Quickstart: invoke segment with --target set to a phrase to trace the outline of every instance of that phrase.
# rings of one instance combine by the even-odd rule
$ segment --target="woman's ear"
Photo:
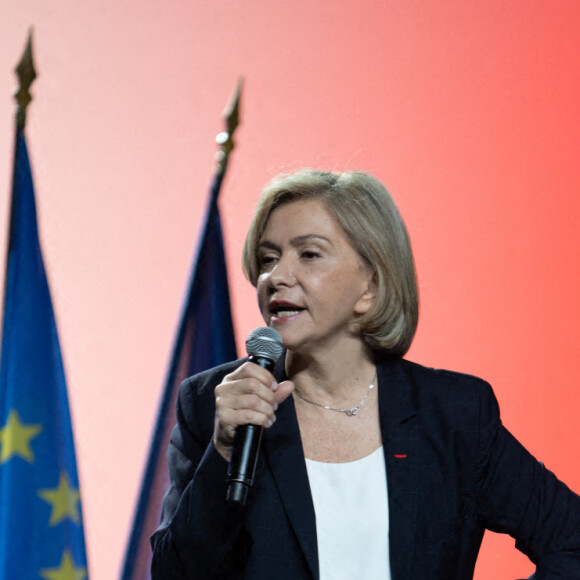
[[[361,296],[355,305],[355,314],[362,315],[366,313],[372,306],[376,298],[378,289],[378,285],[376,273],[368,266],[368,275],[366,278],[366,288]]]

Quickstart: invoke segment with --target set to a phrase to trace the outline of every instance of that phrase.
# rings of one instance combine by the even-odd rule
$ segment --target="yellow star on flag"
[[[6,425],[0,429],[0,464],[7,462],[14,456],[18,456],[30,463],[34,463],[34,454],[30,446],[30,440],[42,431],[42,425],[24,425],[21,421],[18,412],[13,408],[9,414]]]
[[[75,566],[71,554],[69,550],[65,550],[59,568],[43,569],[40,572],[40,576],[46,580],[84,580],[87,576],[86,568],[81,567],[77,568]]]
[[[79,505],[80,495],[79,490],[71,486],[70,482],[66,473],[61,471],[58,487],[50,489],[43,489],[39,490],[38,495],[52,506],[52,510],[49,522],[49,526],[54,526],[63,520],[68,517],[76,524],[80,526],[80,516]]]

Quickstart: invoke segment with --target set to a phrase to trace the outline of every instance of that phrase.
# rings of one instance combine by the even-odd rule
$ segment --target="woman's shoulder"
[[[466,404],[470,405],[475,404],[496,405],[495,396],[491,386],[486,380],[471,374],[444,369],[425,366],[402,358],[396,359],[387,359],[380,362],[390,378],[398,383],[401,389],[405,391],[419,404],[450,404],[457,405]]]
[[[487,381],[477,376],[468,373],[445,369],[426,366],[404,359],[400,359],[400,363],[405,372],[411,377],[425,384],[430,385],[467,388],[471,387],[475,388],[490,384]]]

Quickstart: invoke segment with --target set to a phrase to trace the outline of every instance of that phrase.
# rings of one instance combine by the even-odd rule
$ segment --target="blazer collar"
[[[378,384],[379,388],[379,410],[381,418],[381,427],[383,434],[383,438],[416,414],[416,405],[413,396],[412,382],[404,369],[405,363],[402,359],[377,355],[376,360]]]

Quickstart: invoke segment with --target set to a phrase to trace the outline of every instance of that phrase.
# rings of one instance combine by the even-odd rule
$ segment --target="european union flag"
[[[166,460],[166,453],[171,432],[176,422],[175,413],[176,401],[180,383],[189,376],[217,365],[237,358],[234,330],[232,322],[226,264],[218,202],[223,176],[220,171],[214,179],[204,228],[187,293],[155,429],[122,575],[122,580],[145,580],[151,577],[150,571],[152,555],[148,537],[160,524],[162,498],[169,486],[169,475]]]
[[[83,580],[88,577],[77,471],[65,379],[55,321],[38,235],[33,183],[23,128],[18,128],[16,134],[11,216],[5,292],[0,377],[0,578],[4,580]]]

